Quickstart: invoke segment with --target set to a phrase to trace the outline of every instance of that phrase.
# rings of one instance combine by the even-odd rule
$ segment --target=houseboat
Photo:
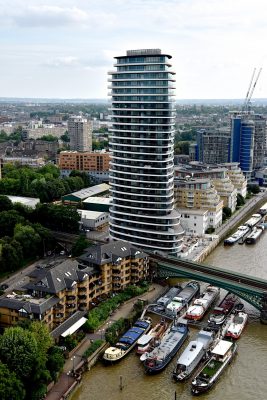
[[[182,289],[181,286],[178,285],[171,288],[162,296],[156,301],[156,305],[154,307],[150,308],[151,311],[160,312],[164,312],[167,306],[172,300],[172,299],[180,293]]]
[[[115,346],[109,347],[105,352],[103,356],[103,360],[107,362],[112,363],[118,361],[128,354],[133,348],[137,342],[140,337],[148,332],[151,326],[151,319],[147,317],[137,320],[134,324],[118,341]]]
[[[246,235],[249,233],[251,228],[249,226],[245,225],[240,225],[242,226],[239,226],[236,232],[229,237],[224,240],[224,245],[232,245],[236,243]]]
[[[259,210],[259,214],[262,214],[260,215],[265,216],[267,213],[267,203],[265,203]]]
[[[258,224],[261,220],[262,219],[262,215],[260,214],[253,214],[249,220],[244,223],[244,225],[249,227],[252,228]]]
[[[262,234],[264,230],[264,226],[262,225],[257,225],[259,226],[255,226],[252,231],[247,237],[245,240],[246,244],[254,244]]]
[[[199,295],[200,287],[199,283],[195,281],[191,281],[182,289],[178,296],[174,297],[171,302],[167,305],[166,311],[166,315],[167,315],[171,318],[173,318],[181,314],[187,308],[190,303],[195,297]]]
[[[225,335],[226,337],[230,337],[234,339],[238,339],[243,331],[246,325],[248,318],[248,314],[241,311],[234,315],[234,316],[231,323],[228,328]]]
[[[182,381],[188,379],[191,375],[195,369],[203,359],[207,353],[207,351],[215,340],[215,333],[211,331],[200,330],[195,340],[191,341],[184,351],[180,356],[177,361],[175,369],[173,372],[173,378],[177,381]]]
[[[159,345],[153,349],[150,353],[146,354],[145,360],[143,364],[145,368],[145,372],[150,374],[154,374],[159,372],[163,370],[170,362],[181,347],[187,337],[189,332],[186,320],[181,318],[177,320],[179,321],[173,323],[163,336]]]
[[[138,354],[142,354],[149,351],[151,347],[153,347],[156,343],[158,339],[160,339],[166,330],[168,326],[167,322],[163,320],[162,320],[154,326],[148,333],[143,335],[138,339],[137,344],[136,353]]]
[[[227,317],[232,311],[234,307],[237,300],[237,296],[229,292],[226,295],[217,307],[214,307],[213,311],[210,315],[207,322],[217,325],[222,325],[225,321]]]
[[[185,317],[188,319],[193,320],[198,320],[202,319],[202,318],[210,306],[215,302],[218,297],[220,292],[219,288],[211,285],[210,284],[202,294],[200,298],[194,300],[193,304],[187,309]]]
[[[211,356],[197,375],[193,380],[191,384],[191,391],[193,395],[198,395],[207,391],[212,387],[219,378],[225,369],[232,360],[236,353],[237,347],[236,343],[230,341],[224,340],[220,340],[211,352]]]

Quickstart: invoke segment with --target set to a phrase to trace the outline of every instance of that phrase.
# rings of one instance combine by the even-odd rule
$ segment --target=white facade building
[[[179,211],[181,215],[181,224],[185,231],[185,234],[202,235],[204,235],[206,230],[209,226],[209,221],[208,210],[197,209],[183,208],[179,208]]]
[[[174,98],[175,74],[170,68],[170,55],[162,54],[160,49],[147,49],[143,50],[129,50],[125,56],[116,57],[115,71],[110,72],[112,104],[112,127],[109,131],[110,135],[109,142],[112,157],[110,165],[110,180],[112,199],[112,204],[110,208],[110,238],[116,240],[123,240],[152,251],[160,251],[166,253],[176,254],[181,250],[182,244],[183,230],[180,224],[180,215],[174,208],[174,166],[175,102]]]
[[[89,229],[90,230],[100,230],[109,223],[109,214],[105,212],[99,212],[95,211],[83,210],[78,209],[77,211],[79,214],[81,218],[80,223],[82,231],[83,230]]]

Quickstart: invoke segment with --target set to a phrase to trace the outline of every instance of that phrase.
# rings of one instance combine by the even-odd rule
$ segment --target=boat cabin
[[[148,334],[146,334],[142,336],[138,339],[137,344],[139,349],[144,348],[150,343],[153,338],[154,337]]]
[[[227,357],[230,350],[232,350],[233,344],[232,342],[225,340],[220,340],[220,341],[215,347],[212,351],[211,353],[217,361],[224,362]]]

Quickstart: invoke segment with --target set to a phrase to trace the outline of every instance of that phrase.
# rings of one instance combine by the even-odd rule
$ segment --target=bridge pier
[[[260,316],[260,320],[262,324],[266,324],[267,326],[267,309],[263,310],[262,309]]]
[[[262,324],[267,324],[267,295],[265,295],[263,299],[263,305],[260,316],[260,320]]]

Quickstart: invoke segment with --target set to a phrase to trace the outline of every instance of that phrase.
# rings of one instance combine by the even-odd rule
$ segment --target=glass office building
[[[117,240],[125,240],[151,251],[161,251],[165,253],[177,254],[181,250],[183,231],[180,225],[180,215],[174,208],[174,132],[175,116],[175,100],[174,95],[175,73],[171,70],[170,55],[162,54],[160,49],[130,50],[125,56],[116,57],[115,70],[110,73],[111,78],[109,79],[112,99],[111,111],[112,125],[109,141],[111,154],[110,177],[112,200],[110,211],[110,238]]]

